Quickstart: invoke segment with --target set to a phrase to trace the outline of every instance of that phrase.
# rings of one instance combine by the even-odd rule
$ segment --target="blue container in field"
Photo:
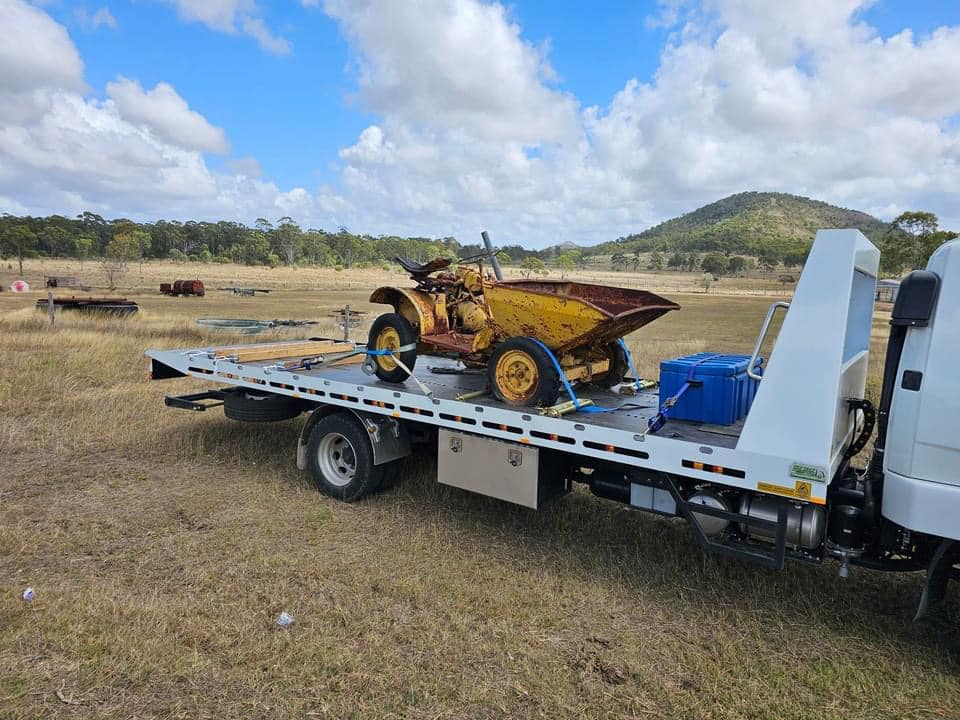
[[[660,362],[660,404],[675,395],[688,380],[694,381],[668,413],[669,418],[723,425],[733,424],[747,414],[757,389],[758,382],[748,377],[747,372],[750,356],[742,355],[728,355],[705,352]],[[758,357],[756,364],[758,370],[764,359]]]

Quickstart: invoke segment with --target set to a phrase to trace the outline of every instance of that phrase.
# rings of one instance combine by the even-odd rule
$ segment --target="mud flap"
[[[960,559],[960,544],[950,539],[943,539],[932,556],[928,566],[923,591],[914,620],[918,621],[926,618],[932,607],[942,602],[945,598],[948,582],[954,575],[953,565]]]
[[[410,439],[404,424],[390,417],[329,405],[320,405],[310,415],[301,430],[297,451],[297,467],[301,470],[307,469],[307,446],[313,426],[323,417],[336,412],[348,413],[358,418],[370,435],[375,466],[385,464],[411,455]]]

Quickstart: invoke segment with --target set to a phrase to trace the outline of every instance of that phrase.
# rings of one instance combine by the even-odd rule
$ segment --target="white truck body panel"
[[[821,469],[829,483],[841,460],[844,447],[854,431],[854,419],[845,398],[863,398],[866,380],[876,279],[880,252],[858,230],[820,230],[816,239],[781,328],[737,446],[738,450],[779,457]]]
[[[960,540],[960,241],[955,240],[945,244],[934,253],[926,268],[940,277],[940,292],[929,326],[909,328],[905,341],[891,406],[884,467],[885,479],[882,511],[885,517],[911,529]],[[903,373],[910,370],[922,373],[920,390],[904,389],[902,382]]]

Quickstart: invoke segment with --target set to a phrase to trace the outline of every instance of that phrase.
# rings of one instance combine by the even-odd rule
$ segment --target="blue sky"
[[[321,12],[294,2],[264,4],[265,16],[293,46],[291,54],[280,56],[262,51],[252,38],[213,32],[201,23],[183,23],[172,6],[149,2],[111,3],[109,7],[119,29],[85,27],[75,8],[86,7],[89,14],[102,6],[96,3],[86,6],[63,3],[48,7],[52,15],[67,26],[85,62],[87,82],[99,89],[118,75],[139,79],[144,86],[167,81],[212,123],[227,128],[236,154],[256,156],[265,173],[284,186],[336,181],[337,151],[353,142],[363,129],[378,118],[357,100],[349,47],[337,23]],[[551,62],[559,76],[555,86],[569,90],[586,105],[605,104],[631,76],[648,78],[655,70],[668,30],[648,26],[647,19],[658,14],[657,3],[617,1],[599,5],[571,0],[556,2],[524,2],[508,4],[513,18],[523,26],[524,36],[537,45],[549,44]]]
[[[305,224],[427,235],[475,233],[481,224],[539,245],[563,236],[587,243],[631,232],[730,193],[750,189],[798,192],[884,216],[921,205],[956,223],[959,106],[945,77],[960,66],[960,3],[838,0],[799,0],[789,6],[758,0],[711,0],[707,2],[516,2],[506,5],[474,0],[256,2],[252,0],[150,0],[30,5],[20,0],[0,0],[0,13],[24,28],[19,38],[0,40],[0,74],[26,78],[49,97],[32,118],[0,116],[0,128],[20,138],[18,148],[0,151],[0,210],[70,213],[86,206],[109,215],[241,220],[292,214]],[[30,66],[18,42],[34,53],[64,58],[61,70]],[[229,146],[197,140],[197,134],[220,132]],[[69,158],[54,163],[39,156],[55,148]],[[83,129],[69,127],[69,111],[84,117]],[[0,81],[1,93],[26,90]],[[55,110],[72,92],[68,114]],[[163,83],[163,105],[150,93]]]

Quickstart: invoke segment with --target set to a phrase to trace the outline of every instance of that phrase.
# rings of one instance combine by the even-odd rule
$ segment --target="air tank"
[[[718,517],[692,511],[705,535],[709,537],[720,537],[730,524],[730,521]],[[697,492],[688,499],[689,504],[701,505],[719,510],[730,511],[730,507],[725,499],[718,494],[708,490]]]
[[[823,507],[809,504],[802,504],[789,506],[787,518],[786,544],[807,549],[814,549],[820,546],[824,535],[825,525],[825,513]],[[777,522],[779,507],[783,500],[752,494],[744,494],[741,500],[739,512],[752,520],[761,520]],[[775,540],[775,528],[753,524],[749,521],[739,523],[741,532],[752,537]]]

